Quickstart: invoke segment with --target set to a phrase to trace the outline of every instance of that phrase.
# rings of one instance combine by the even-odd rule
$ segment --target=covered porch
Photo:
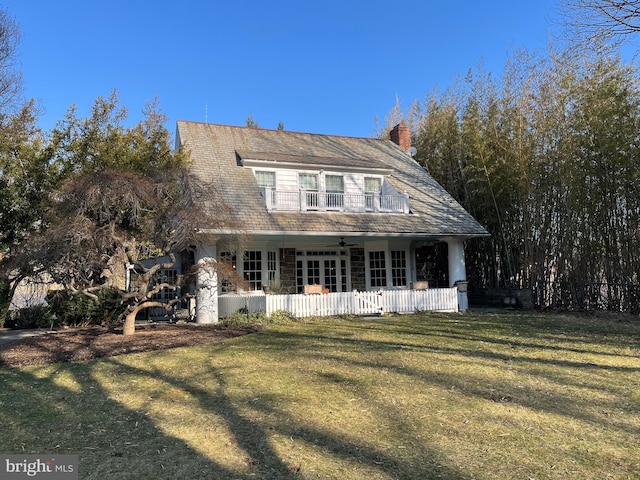
[[[321,236],[264,236],[252,239],[242,249],[242,253],[219,250],[215,243],[199,246],[196,251],[196,260],[200,266],[197,279],[196,320],[200,323],[214,323],[240,309],[264,311],[267,315],[272,311],[285,310],[297,316],[409,312],[421,310],[442,311],[463,311],[467,309],[466,274],[464,260],[464,237],[425,238],[421,237],[347,235],[339,236],[332,234]],[[242,281],[235,283],[217,272],[224,271],[235,271]],[[210,267],[222,262],[226,263],[224,270]],[[368,311],[364,304],[373,306]]]

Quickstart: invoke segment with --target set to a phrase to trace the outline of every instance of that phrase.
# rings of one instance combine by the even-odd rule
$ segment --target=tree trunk
[[[127,314],[124,321],[123,330],[123,335],[131,335],[135,333],[135,320],[137,315],[140,311],[148,308],[155,307],[167,308],[167,304],[157,301],[147,301],[132,308]],[[172,305],[176,303],[177,299],[168,303],[168,305]]]
[[[135,332],[135,320],[138,310],[134,309],[126,315],[124,322],[123,331],[123,335],[133,335]]]

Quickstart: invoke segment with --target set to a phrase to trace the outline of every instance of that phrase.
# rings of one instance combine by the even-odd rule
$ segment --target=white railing
[[[268,210],[287,211],[337,211],[362,212],[409,213],[409,198],[408,194],[398,195],[364,194],[353,194],[318,192],[302,190],[296,191],[283,191],[266,188],[264,193]]]
[[[279,310],[284,310],[299,318],[314,316],[327,316],[349,314],[409,313],[419,311],[438,311],[455,312],[459,311],[458,292],[457,287],[451,288],[437,288],[425,290],[359,291],[323,294],[261,295],[226,294],[219,297],[219,318],[224,318],[241,309],[251,313],[255,311],[261,311],[268,315]]]

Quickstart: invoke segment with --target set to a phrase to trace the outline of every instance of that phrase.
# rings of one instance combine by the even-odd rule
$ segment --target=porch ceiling
[[[452,239],[454,237],[442,237],[423,235],[398,235],[396,234],[376,235],[354,232],[350,233],[332,232],[323,232],[318,234],[306,232],[274,232],[270,234],[261,233],[251,236],[249,241],[260,242],[280,243],[284,246],[307,245],[320,245],[324,246],[337,245],[343,238],[345,243],[349,244],[364,245],[364,241],[389,240],[409,240],[413,242],[430,243],[435,243]],[[461,240],[465,240],[467,238],[455,237]]]

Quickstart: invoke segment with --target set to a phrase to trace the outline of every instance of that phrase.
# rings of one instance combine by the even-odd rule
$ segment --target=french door
[[[319,284],[331,292],[343,292],[349,290],[348,282],[347,259],[336,256],[334,257],[308,258],[298,260],[298,281],[299,285],[310,284]]]

